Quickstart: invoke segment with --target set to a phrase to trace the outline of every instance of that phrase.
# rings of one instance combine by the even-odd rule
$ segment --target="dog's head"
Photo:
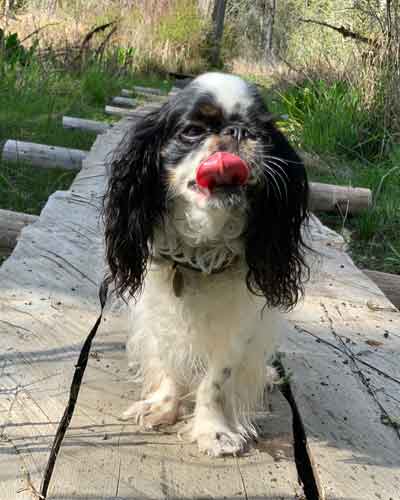
[[[137,122],[123,142],[114,160],[105,202],[105,231],[107,260],[118,291],[129,291],[133,296],[141,289],[156,228],[163,225],[167,216],[175,210],[183,217],[192,212],[203,214],[206,220],[202,225],[207,235],[207,217],[211,225],[216,217],[228,221],[230,216],[239,214],[243,221],[240,237],[243,242],[244,256],[247,267],[247,286],[252,293],[265,296],[267,305],[287,309],[296,303],[302,291],[304,265],[301,226],[306,217],[308,188],[305,170],[301,160],[275,125],[256,87],[235,76],[217,73],[207,73],[197,78],[158,110],[147,115]],[[218,238],[214,231],[212,238]]]

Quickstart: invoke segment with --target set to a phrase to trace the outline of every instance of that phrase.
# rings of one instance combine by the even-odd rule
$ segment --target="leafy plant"
[[[31,62],[37,48],[38,43],[37,39],[28,50],[22,44],[18,37],[18,33],[14,33],[6,34],[0,27],[0,55],[2,55],[3,62],[5,62],[13,66],[18,63],[22,65],[26,65]]]

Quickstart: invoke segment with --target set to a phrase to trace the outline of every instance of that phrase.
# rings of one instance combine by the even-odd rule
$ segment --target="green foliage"
[[[175,67],[175,71],[195,72],[200,71],[205,68],[208,49],[206,37],[207,29],[206,24],[198,13],[197,4],[194,0],[175,0],[170,8],[159,18],[154,27],[154,38],[157,48],[157,58],[163,66],[166,64]]]
[[[119,90],[118,86],[119,80],[110,78],[110,74],[98,65],[93,64],[84,71],[81,77],[81,86],[83,94],[85,95],[87,100],[91,105],[99,106],[105,106],[108,97]]]
[[[176,3],[175,8],[168,11],[167,14],[161,17],[158,28],[158,36],[161,42],[167,42],[175,45],[191,47],[196,43],[201,40],[204,27],[204,22],[199,15],[196,2],[189,0],[182,0]]]
[[[25,65],[29,64],[32,60],[35,54],[36,49],[39,41],[35,41],[29,49],[26,49],[22,44],[18,37],[17,33],[6,34],[0,27],[0,58],[3,64],[6,63],[14,67],[16,64]]]
[[[131,86],[135,84],[161,86],[166,90],[171,86],[168,81],[160,82],[155,77],[151,79],[129,74],[120,74],[105,64],[92,63],[78,71],[58,66],[49,61],[44,64],[33,59],[29,66],[11,65],[0,59],[0,133],[0,150],[7,139],[13,139],[66,147],[89,150],[97,136],[93,133],[63,129],[61,120],[63,115],[82,117],[105,121],[111,119],[103,114],[104,102],[122,88]],[[0,160],[0,208],[38,214],[46,202],[49,195],[56,190],[68,189],[75,175],[74,171],[66,173],[58,169],[42,169],[23,164],[9,163]]]
[[[379,155],[385,134],[383,127],[369,111],[366,107],[361,92],[355,87],[346,82],[338,81],[330,84],[322,80],[312,81],[308,80],[279,95],[280,99],[272,102],[272,108],[288,116],[285,129],[299,145],[305,149],[319,153],[327,153],[352,158],[366,157],[372,159]]]
[[[343,213],[339,215],[321,213],[317,214],[326,224],[339,232],[344,231],[344,236],[348,243],[353,259],[361,267],[400,274],[400,205],[398,201],[400,197],[400,148],[394,150],[386,160],[380,162],[354,161],[343,158],[334,158],[326,161],[331,173],[318,173],[318,170],[309,169],[309,175],[312,181],[326,182],[333,184],[365,187],[371,189],[373,194],[373,204],[371,208],[356,216],[351,217]]]

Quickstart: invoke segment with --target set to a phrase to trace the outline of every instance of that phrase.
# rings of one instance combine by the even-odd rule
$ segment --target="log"
[[[8,140],[4,146],[2,156],[2,161],[25,162],[33,166],[49,168],[52,167],[58,167],[70,170],[77,170],[81,168],[82,161],[86,156],[88,152],[82,150],[52,146],[13,140]]]
[[[122,89],[121,92],[121,96],[126,97],[131,97],[136,95],[144,97],[146,97],[158,100],[166,97],[166,94],[158,89],[155,89],[143,87],[134,87],[134,89],[133,90],[127,89]]]
[[[397,275],[378,271],[363,269],[363,271],[380,289],[393,304],[396,308],[400,310],[400,275]]]
[[[69,129],[75,129],[93,132],[100,134],[105,132],[110,129],[114,125],[108,123],[91,120],[72,117],[67,116],[63,116],[62,121],[63,127]]]
[[[132,108],[136,106],[136,101],[133,99],[129,97],[123,97],[117,96],[112,99],[112,104],[117,106],[121,106],[128,107]]]
[[[160,107],[159,105],[152,105],[146,106],[142,108],[136,109],[130,109],[112,106],[107,105],[105,108],[105,113],[110,115],[119,116],[140,117]]]
[[[10,255],[16,244],[20,233],[23,227],[38,220],[38,216],[1,209],[0,210],[0,257],[4,257]]]
[[[310,192],[309,209],[312,211],[326,211],[330,212],[339,210],[341,214],[358,214],[371,207],[372,203],[372,191],[366,188],[357,188],[312,182],[310,185]]]
[[[129,89],[122,89],[121,92],[121,96],[126,97],[132,97],[134,95],[134,91]]]
[[[128,116],[132,115],[134,111],[131,109],[123,108],[114,106],[106,105],[105,108],[105,113],[109,115],[118,116]]]
[[[159,89],[155,88],[139,86],[134,86],[134,92],[137,93],[149,95],[156,95],[161,96],[165,93]]]

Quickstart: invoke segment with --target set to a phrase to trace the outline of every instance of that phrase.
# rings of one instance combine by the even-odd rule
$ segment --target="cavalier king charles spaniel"
[[[188,402],[192,404],[192,415],[188,422],[189,437],[202,451],[212,456],[237,455],[244,451],[257,432],[252,418],[273,371],[267,364],[272,355],[283,324],[281,311],[291,309],[302,295],[306,272],[302,226],[307,216],[308,187],[305,169],[299,157],[276,126],[257,88],[236,76],[218,73],[209,73],[199,76],[157,110],[149,113],[135,123],[123,141],[113,161],[104,207],[106,254],[111,277],[120,296],[134,298],[130,303],[129,337],[127,348],[130,365],[143,385],[142,399],[132,404],[122,416],[150,428],[176,423],[188,410]]]

